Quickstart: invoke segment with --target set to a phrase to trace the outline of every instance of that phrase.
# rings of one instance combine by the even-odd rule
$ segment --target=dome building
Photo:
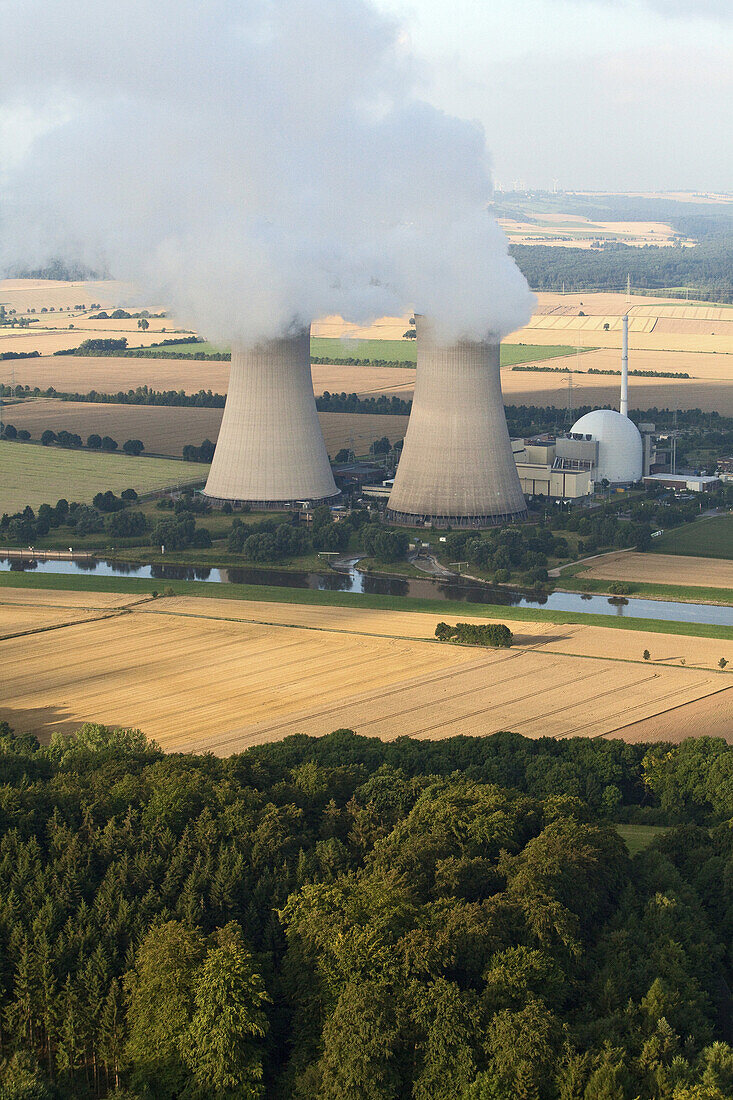
[[[582,416],[572,427],[571,435],[579,434],[589,436],[598,442],[598,459],[594,476],[597,484],[605,479],[612,484],[637,482],[643,475],[643,446],[641,434],[633,422],[625,415],[612,409],[596,409]]]

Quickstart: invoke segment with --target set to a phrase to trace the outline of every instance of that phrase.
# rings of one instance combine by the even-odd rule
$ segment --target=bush
[[[24,429],[20,429],[17,433],[17,439],[21,441],[26,441],[31,438],[31,434],[28,430]]]
[[[132,488],[127,489],[122,491],[121,495],[121,499],[127,502],[137,501],[138,495],[136,491]]]
[[[628,583],[616,581],[611,583],[608,586],[610,592],[615,595],[628,595],[632,589]]]
[[[465,644],[488,646],[500,648],[509,648],[513,640],[513,634],[506,625],[494,623],[484,624],[476,624],[458,623],[452,627],[443,621],[436,626],[435,637],[440,641],[453,641]]]

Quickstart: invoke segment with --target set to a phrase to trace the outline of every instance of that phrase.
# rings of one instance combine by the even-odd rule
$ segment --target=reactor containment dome
[[[582,416],[572,427],[571,434],[587,435],[598,442],[598,462],[594,479],[599,482],[605,479],[612,484],[628,484],[640,480],[643,474],[643,446],[641,434],[635,425],[628,417],[613,409],[596,409]]]

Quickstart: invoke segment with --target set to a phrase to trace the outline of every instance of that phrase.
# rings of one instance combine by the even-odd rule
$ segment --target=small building
[[[687,474],[683,473],[655,473],[644,477],[643,482],[645,487],[667,488],[676,491],[700,492],[711,491],[721,486],[721,479],[717,476]]]

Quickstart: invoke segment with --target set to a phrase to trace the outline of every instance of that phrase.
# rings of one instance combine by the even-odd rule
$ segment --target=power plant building
[[[251,504],[263,508],[306,502],[313,503],[334,500],[339,494],[332,473],[315,406],[310,364],[310,336],[307,328],[296,334],[267,342],[256,347],[233,347],[228,393],[216,448],[204,495],[219,503]]]
[[[498,341],[440,343],[428,319],[417,316],[417,368],[413,404],[402,453],[388,502],[387,519],[393,523],[409,526],[430,525],[439,527],[483,527],[522,520],[528,515],[508,434],[500,384]]]

